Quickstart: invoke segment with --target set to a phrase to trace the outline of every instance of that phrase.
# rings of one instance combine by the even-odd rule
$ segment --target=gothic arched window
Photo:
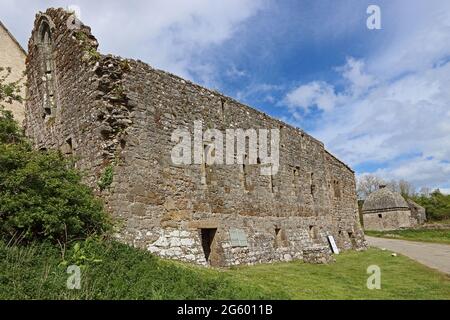
[[[39,40],[40,54],[42,74],[42,79],[44,82],[44,91],[42,95],[44,112],[43,117],[45,118],[54,114],[55,104],[54,76],[54,64],[52,54],[52,36],[50,26],[47,21],[43,20],[40,25],[39,30]]]

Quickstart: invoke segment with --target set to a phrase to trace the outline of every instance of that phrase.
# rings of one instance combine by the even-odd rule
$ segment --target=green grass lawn
[[[450,244],[450,230],[440,229],[407,229],[403,230],[383,231],[365,231],[365,235],[388,238],[409,240],[416,241],[432,242],[439,243]]]
[[[236,267],[231,269],[215,270],[160,259],[146,252],[112,241],[97,241],[84,244],[79,251],[71,249],[64,253],[68,264],[61,264],[61,251],[53,245],[33,244],[25,247],[9,246],[0,243],[0,299],[450,299],[450,278],[402,256],[392,257],[389,252],[376,249],[370,249],[364,252],[346,252],[336,257],[336,262],[329,265],[310,265],[299,261],[295,262]],[[82,266],[81,290],[67,290],[66,285],[67,277],[66,266],[75,263]],[[376,264],[381,268],[381,290],[370,290],[366,288],[367,266]]]
[[[249,281],[260,286],[263,290],[281,290],[289,295],[293,299],[450,299],[450,277],[430,269],[404,256],[399,255],[394,257],[387,251],[371,248],[364,252],[347,252],[336,256],[336,263],[327,265],[312,265],[301,262],[281,263],[270,265],[260,265],[249,267],[238,267],[233,272],[234,277],[240,279],[244,282]],[[381,290],[367,290],[366,282],[369,275],[366,272],[369,265],[378,265],[381,270]]]

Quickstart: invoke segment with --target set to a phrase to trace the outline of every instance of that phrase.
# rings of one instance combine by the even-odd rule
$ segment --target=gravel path
[[[445,273],[450,274],[450,245],[442,244],[419,242],[403,240],[381,238],[366,236],[366,240],[370,246],[381,248],[385,248],[391,251],[399,253],[409,257],[425,265]]]

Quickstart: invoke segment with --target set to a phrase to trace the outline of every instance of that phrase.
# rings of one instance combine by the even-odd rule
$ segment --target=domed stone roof
[[[408,204],[400,194],[392,191],[388,188],[381,186],[380,185],[380,189],[370,194],[364,202],[362,209],[363,213],[369,213],[386,211],[390,211],[399,210],[397,211],[409,210]]]

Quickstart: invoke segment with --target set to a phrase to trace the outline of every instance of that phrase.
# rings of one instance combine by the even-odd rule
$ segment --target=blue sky
[[[80,8],[81,20],[91,26],[100,43],[100,51],[141,60],[222,92],[271,115],[304,129],[325,143],[327,149],[354,168],[358,175],[374,173],[386,179],[407,179],[419,187],[426,186],[450,192],[450,1],[442,0],[415,1],[397,0],[384,1],[344,0],[300,1],[242,0],[210,1],[205,0],[133,1],[133,5],[120,1],[24,1],[0,0],[0,18],[25,47],[36,11],[52,6],[76,5]],[[378,5],[381,9],[382,30],[369,30],[366,26],[368,4]]]

